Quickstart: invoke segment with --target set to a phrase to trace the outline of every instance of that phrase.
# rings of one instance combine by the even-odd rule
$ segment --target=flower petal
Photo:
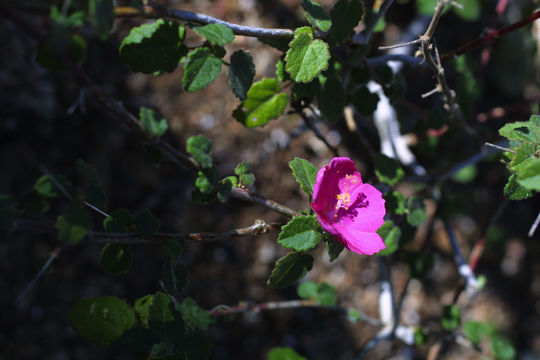
[[[350,227],[335,224],[334,228],[338,231],[341,236],[340,242],[350,250],[359,254],[371,255],[380,251],[386,248],[383,239],[375,232],[365,232],[359,231]]]
[[[384,217],[386,212],[385,205],[385,201],[382,197],[382,194],[376,188],[369,184],[362,184],[359,190],[364,196],[364,198],[359,200],[357,203],[341,216],[338,217],[338,221],[341,226],[353,227],[356,231],[371,232],[377,231],[380,226],[384,223]]]

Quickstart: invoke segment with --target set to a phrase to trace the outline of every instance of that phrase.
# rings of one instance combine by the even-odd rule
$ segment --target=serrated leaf
[[[517,182],[526,189],[531,190],[540,191],[540,158],[530,158],[520,164],[519,171],[517,174]]]
[[[271,350],[268,354],[268,360],[306,360],[306,358],[302,356],[301,356],[292,349],[287,347],[276,347]]]
[[[325,32],[329,31],[332,25],[332,21],[329,16],[325,10],[321,5],[314,1],[308,0],[303,0],[302,5],[303,9],[307,12],[305,13],[306,19],[313,27],[317,27],[321,31]]]
[[[108,243],[103,248],[101,252],[101,256],[100,263],[103,270],[107,273],[115,275],[119,275],[127,272],[131,266],[132,262],[132,254],[129,245]]]
[[[279,289],[289,286],[305,276],[305,274],[313,267],[313,257],[309,255],[296,252],[292,252],[278,260],[268,280],[267,284],[271,287]]]
[[[421,197],[414,196],[407,199],[407,210],[406,208],[407,216],[407,221],[410,225],[415,226],[419,226],[426,218],[426,212],[424,202]]]
[[[45,198],[57,198],[63,195],[62,193],[52,180],[50,176],[45,174],[40,177],[34,184],[34,190],[41,196]],[[57,182],[67,190],[72,186],[68,179],[61,175],[56,174],[52,175],[55,181]]]
[[[517,170],[519,165],[524,161],[532,157],[535,151],[535,145],[527,142],[523,142],[515,149],[515,153],[512,158],[509,164],[509,168],[513,171]]]
[[[174,343],[180,343],[183,339],[185,331],[184,330],[184,323],[179,312],[177,312],[172,301],[167,295],[161,292],[157,292],[152,298],[148,310],[148,328],[165,340]]]
[[[529,142],[534,144],[540,142],[540,126],[529,120],[530,121],[524,122],[515,122],[504,125],[503,127],[499,129],[499,134],[511,140],[516,140]]]
[[[201,167],[206,168],[211,168],[213,164],[212,155],[213,149],[213,145],[211,140],[206,137],[202,135],[189,137],[186,144],[186,149],[189,154],[194,158]]]
[[[209,312],[198,306],[198,305],[194,299],[188,297],[180,304],[178,304],[174,307],[181,313],[184,320],[186,322],[191,326],[199,329],[204,331],[208,330],[209,326],[215,323],[215,319],[211,316]]]
[[[254,184],[255,180],[255,176],[252,171],[252,165],[250,162],[244,161],[236,166],[234,170],[234,173],[240,177],[238,179],[240,184],[246,185],[250,185]]]
[[[387,248],[382,250],[377,254],[381,256],[386,256],[392,254],[397,250],[399,246],[399,242],[401,235],[401,229],[395,225],[391,220],[387,220],[377,231],[377,235],[378,234],[382,237]]]
[[[90,231],[92,227],[92,217],[88,211],[71,204],[58,218],[56,224],[58,231],[59,240],[61,241],[68,242],[73,244],[77,243],[85,237]]]
[[[313,165],[308,161],[304,159],[296,157],[288,163],[291,169],[296,180],[300,185],[303,191],[306,192],[310,196],[312,195],[317,173],[319,169]]]
[[[90,21],[94,27],[101,38],[103,40],[107,39],[113,27],[115,15],[114,14],[114,7],[113,0],[88,0],[89,11],[88,12]]]
[[[87,340],[99,345],[104,345],[113,343],[121,339],[124,332],[135,325],[135,313],[131,307],[124,301],[116,297],[110,296],[105,297],[84,299],[78,301],[72,305],[68,313],[71,325],[78,335]]]
[[[115,210],[105,219],[103,223],[104,227],[107,232],[117,233],[134,231],[135,228],[132,215],[130,214],[129,210],[121,208]]]
[[[510,200],[521,200],[526,199],[534,195],[533,191],[529,190],[518,183],[516,174],[512,174],[504,188],[504,195]]]
[[[185,91],[192,92],[198,91],[204,88],[214,81],[217,78],[221,71],[222,63],[221,59],[215,56],[210,49],[203,47],[195,50],[190,53],[185,67],[183,78],[183,84]]]
[[[248,52],[241,50],[237,50],[231,55],[229,69],[229,83],[235,95],[241,100],[246,100],[248,92],[253,83],[253,81],[255,74],[255,66],[251,56]]]
[[[384,195],[385,202],[385,206],[387,210],[387,212],[392,214],[401,215],[405,214],[405,196],[399,192],[393,191]]]
[[[141,107],[139,113],[139,117],[145,131],[147,135],[151,138],[159,137],[165,133],[168,128],[167,120],[151,109],[143,107]]]
[[[168,261],[163,265],[162,272],[163,281],[164,287],[167,292],[173,296],[175,296],[183,290],[187,285],[188,274],[186,269],[183,264]]]
[[[342,43],[353,31],[356,26],[362,18],[364,10],[363,2],[360,0],[339,0],[330,11],[330,14],[332,22],[332,26],[328,37],[331,44],[338,45]]]
[[[292,249],[298,251],[304,251],[309,250],[317,246],[321,239],[321,233],[318,231],[319,227],[318,222],[315,216],[295,216],[286,225],[282,226],[281,231],[278,237],[278,243],[279,243],[286,248]]]
[[[136,231],[139,235],[146,236],[154,234],[159,228],[161,224],[159,220],[147,209],[143,209],[143,210],[136,214],[133,219]]]
[[[402,179],[404,175],[404,171],[401,167],[398,161],[387,156],[381,153],[379,153],[374,156],[375,173],[380,181],[392,187]]]
[[[296,82],[310,82],[323,71],[327,69],[330,57],[328,46],[323,40],[318,39],[314,39],[312,29],[307,27],[304,27],[296,29],[294,38],[289,45],[289,49],[286,54],[285,61],[287,62],[286,67],[286,71],[290,74],[292,79]]]
[[[194,27],[193,30],[204,37],[211,43],[216,45],[223,46],[233,41],[234,37],[233,31],[228,27],[222,24],[218,24],[214,23],[215,24],[206,24],[208,25]]]
[[[217,167],[213,166],[209,169],[205,169],[202,171],[198,171],[197,176],[195,183],[196,188],[204,194],[209,194],[214,192],[215,185],[217,184],[218,178],[218,172]]]
[[[314,299],[317,294],[317,293],[319,286],[318,284],[312,281],[305,281],[300,284],[297,289],[297,293],[300,298],[307,299]]]
[[[278,92],[281,90],[279,83],[276,79],[265,78],[253,84],[247,94],[247,99],[232,113],[236,120],[242,123],[249,128],[266,125],[270,120],[278,118],[283,112],[288,103],[289,98],[287,94]]]
[[[329,257],[331,262],[335,261],[339,256],[345,247],[331,235],[330,236],[326,238],[326,246]]]
[[[184,29],[175,22],[171,22],[160,19],[155,22],[150,24],[144,24],[131,30],[129,35],[123,40],[120,49],[120,57],[123,63],[130,67],[132,71],[147,73],[162,72],[170,72],[176,69],[180,59],[185,54],[185,49],[182,45]]]
[[[377,108],[379,100],[378,94],[370,92],[367,87],[363,86],[353,92],[351,101],[360,114],[367,116],[369,116],[373,114]]]
[[[338,120],[343,114],[344,109],[345,105],[345,93],[341,82],[338,78],[330,77],[326,81],[322,90],[318,96],[319,107],[325,118],[332,122]]]

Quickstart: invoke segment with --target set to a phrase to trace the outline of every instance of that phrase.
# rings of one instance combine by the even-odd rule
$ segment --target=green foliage
[[[169,296],[161,292],[157,292],[151,299],[149,302],[147,320],[148,328],[161,338],[168,342],[175,343],[180,343],[184,336],[184,323],[180,313],[176,310],[172,301]]]
[[[100,263],[103,270],[107,273],[115,275],[119,275],[125,273],[130,269],[132,262],[132,255],[130,245],[109,243],[102,248],[101,255]]]
[[[306,358],[300,355],[292,349],[287,347],[274,347],[268,354],[267,360],[306,360]]]
[[[160,227],[161,223],[148,209],[144,209],[139,212],[134,216],[133,220],[135,227],[137,233],[142,236],[148,236],[153,234],[158,231],[159,227]]]
[[[361,315],[359,311],[352,309],[348,309],[347,312],[347,320],[351,322],[351,323],[355,323],[359,321],[361,319]]]
[[[99,345],[104,345],[113,343],[120,340],[125,331],[131,328],[135,325],[135,312],[126,302],[116,297],[110,296],[105,297],[84,299],[80,300],[73,304],[69,310],[68,315],[71,325],[78,335],[87,340]]]
[[[502,336],[497,336],[492,339],[491,347],[496,359],[499,360],[510,360],[515,359],[516,355],[516,351],[509,340]]]
[[[174,307],[181,313],[184,320],[189,326],[197,328],[204,331],[208,330],[209,326],[215,323],[215,319],[210,313],[199,307],[196,301],[188,297],[180,304],[178,304]]]
[[[80,208],[75,205],[70,205],[58,218],[56,224],[58,231],[58,236],[60,241],[67,242],[74,244],[77,243],[85,237],[90,231],[92,227],[92,218],[90,214],[86,209]]]
[[[132,216],[128,209],[116,209],[105,219],[103,223],[104,227],[107,232],[116,233],[128,232],[135,231],[135,224]]]
[[[83,185],[77,197],[80,198],[92,205],[106,211],[108,202],[107,196],[101,187],[100,181],[97,170],[91,165],[85,162],[81,159],[76,160],[76,170],[83,183]]]
[[[288,163],[291,169],[296,180],[300,185],[303,191],[310,196],[312,195],[318,169],[308,161],[301,158],[296,157]]]
[[[189,53],[185,67],[183,78],[182,82],[185,90],[189,92],[199,91],[207,86],[215,80],[221,72],[222,60],[214,55],[209,48],[203,47],[204,48],[199,48]]]
[[[188,274],[186,269],[183,264],[173,261],[167,261],[163,266],[162,271],[162,275],[164,287],[167,292],[173,296],[175,296],[181,292],[187,285],[188,281]]]
[[[379,100],[379,96],[375,93],[370,92],[367,87],[363,86],[353,91],[351,101],[360,114],[367,116],[369,116],[373,114],[377,108]]]
[[[265,78],[253,84],[248,92],[246,100],[237,107],[233,114],[236,120],[240,122],[249,128],[266,125],[270,120],[278,118],[283,112],[288,103],[289,98],[287,94],[278,92],[281,90],[278,80],[269,78]]]
[[[455,181],[459,183],[467,183],[473,181],[477,174],[477,167],[474,165],[469,165],[459,170],[452,178]]]
[[[317,98],[318,99],[319,107],[325,118],[331,121],[336,121],[343,115],[343,111],[346,102],[345,93],[343,86],[340,80],[334,77],[329,77],[325,83]]]
[[[162,247],[164,251],[169,257],[171,261],[177,260],[182,254],[185,247],[186,243],[185,239],[180,237],[174,237],[176,238],[164,239],[162,241]]]
[[[300,284],[297,290],[298,296],[304,299],[312,299],[316,301],[320,304],[326,306],[331,306],[337,304],[337,297],[336,293],[335,288],[324,282],[319,284],[315,283],[311,281],[307,281]]]
[[[404,175],[404,171],[401,167],[398,161],[387,156],[381,153],[379,153],[374,156],[375,173],[380,181],[392,187],[402,179]]]
[[[212,153],[213,149],[213,145],[211,140],[206,137],[202,135],[189,137],[186,144],[186,149],[189,154],[193,157],[202,168],[211,168],[213,164]]]
[[[397,250],[399,246],[399,242],[401,235],[401,229],[392,222],[391,220],[387,220],[377,231],[377,232],[383,239],[386,246],[386,249],[381,250],[378,254],[382,256],[389,255],[393,253]]]
[[[62,196],[62,192],[60,190],[55,184],[49,175],[43,175],[34,183],[34,189],[41,197],[46,198],[53,199]],[[68,179],[61,175],[56,174],[52,176],[56,182],[57,182],[66,189],[70,189],[71,185]]]
[[[321,5],[314,1],[308,0],[303,0],[302,6],[306,12],[306,20],[310,23],[312,27],[317,28],[322,31],[325,32],[329,31],[332,25],[332,21],[327,13]]]
[[[107,39],[113,27],[115,15],[114,14],[114,5],[113,0],[88,0],[88,14],[90,21],[96,30],[98,34],[101,38],[103,40]]]
[[[236,166],[234,170],[234,173],[239,176],[238,180],[240,185],[241,184],[246,185],[250,185],[254,184],[255,180],[255,176],[252,171],[252,165],[250,162],[244,161]]]
[[[218,180],[218,175],[217,170],[214,166],[209,169],[205,169],[197,173],[197,177],[195,181],[195,186],[201,193],[206,194],[214,194],[214,188]]]
[[[395,191],[385,193],[384,197],[385,201],[385,206],[388,213],[392,214],[401,215],[405,214],[406,209],[405,208],[405,196],[399,192]]]
[[[133,28],[130,33],[122,42],[120,49],[120,57],[123,63],[130,67],[132,71],[147,73],[164,72],[171,72],[177,68],[180,58],[185,54],[186,50],[182,44],[185,34],[185,29],[181,27],[175,22],[171,22],[160,19],[152,23]]]
[[[350,35],[363,16],[364,10],[363,2],[360,0],[339,0],[330,11],[330,14],[332,22],[332,26],[329,33],[329,42],[334,45],[339,45]]]
[[[485,323],[476,321],[468,320],[463,327],[463,331],[465,335],[473,344],[478,345],[482,340],[482,339],[490,330],[489,326]]]
[[[451,8],[455,13],[463,19],[468,21],[472,21],[477,20],[480,14],[481,10],[481,6],[479,0],[460,0],[458,4],[461,4],[462,8],[455,6],[451,6],[446,8]],[[418,0],[416,3],[417,10],[420,14],[429,16],[433,15],[437,1],[438,0]]]
[[[518,183],[516,174],[512,174],[504,188],[504,195],[510,200],[521,200],[526,199],[533,196],[534,192],[524,187]]]
[[[248,52],[241,50],[237,50],[231,55],[229,69],[229,83],[235,95],[242,101],[246,99],[249,90],[252,85],[255,74],[255,66],[251,56]]]
[[[275,266],[267,282],[268,286],[278,289],[284,288],[294,283],[305,276],[305,274],[313,267],[313,257],[307,254],[295,252],[291,252],[277,261]]]
[[[233,41],[234,37],[233,31],[228,27],[222,24],[218,24],[209,24],[202,26],[198,26],[193,28],[194,31],[206,38],[206,40],[215,45],[223,46]]]
[[[290,74],[292,79],[296,82],[303,82],[307,83],[311,81],[324,70],[328,68],[330,56],[327,43],[319,39],[314,39],[312,29],[308,27],[302,27],[295,30],[294,38],[291,42],[285,58],[286,62],[286,71]]]
[[[441,324],[444,330],[448,331],[452,331],[458,329],[460,325],[461,321],[461,313],[457,305],[446,305],[443,310],[443,316],[441,320]]]
[[[419,226],[426,218],[426,213],[424,201],[420,196],[414,196],[407,199],[407,208],[404,210],[407,215],[407,221],[410,225],[415,226]]]
[[[147,135],[151,138],[155,138],[160,136],[164,134],[168,128],[167,119],[161,117],[158,113],[151,109],[143,107],[141,107],[139,113],[139,117],[145,131]]]
[[[339,256],[343,250],[344,246],[332,236],[328,235],[329,236],[325,236],[325,239],[327,251],[331,262],[335,261]]]
[[[278,243],[279,243],[286,248],[292,249],[298,251],[306,251],[315,248],[319,243],[321,239],[321,235],[319,231],[319,225],[315,216],[294,216],[286,225],[282,226],[278,239]]]
[[[236,177],[232,176],[223,179],[219,181],[215,188],[216,192],[217,199],[221,202],[224,203],[228,200],[232,187],[236,187],[238,183],[237,181],[238,181]]]

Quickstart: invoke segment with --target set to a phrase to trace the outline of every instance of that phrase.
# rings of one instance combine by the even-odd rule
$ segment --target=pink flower
[[[336,157],[326,166],[318,171],[314,187],[312,207],[323,229],[330,233],[348,249],[359,254],[373,255],[386,247],[382,239],[376,232],[384,222],[385,208],[381,192],[371,185],[362,183],[361,175],[356,169],[353,161],[346,157]]]

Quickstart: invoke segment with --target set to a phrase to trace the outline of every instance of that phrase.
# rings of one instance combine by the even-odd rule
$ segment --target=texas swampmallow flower
[[[376,232],[384,222],[385,208],[381,192],[371,185],[362,183],[361,175],[356,169],[353,161],[346,157],[336,157],[326,166],[318,171],[314,187],[312,207],[323,229],[331,234],[348,249],[359,254],[373,255],[386,247],[382,239]]]

